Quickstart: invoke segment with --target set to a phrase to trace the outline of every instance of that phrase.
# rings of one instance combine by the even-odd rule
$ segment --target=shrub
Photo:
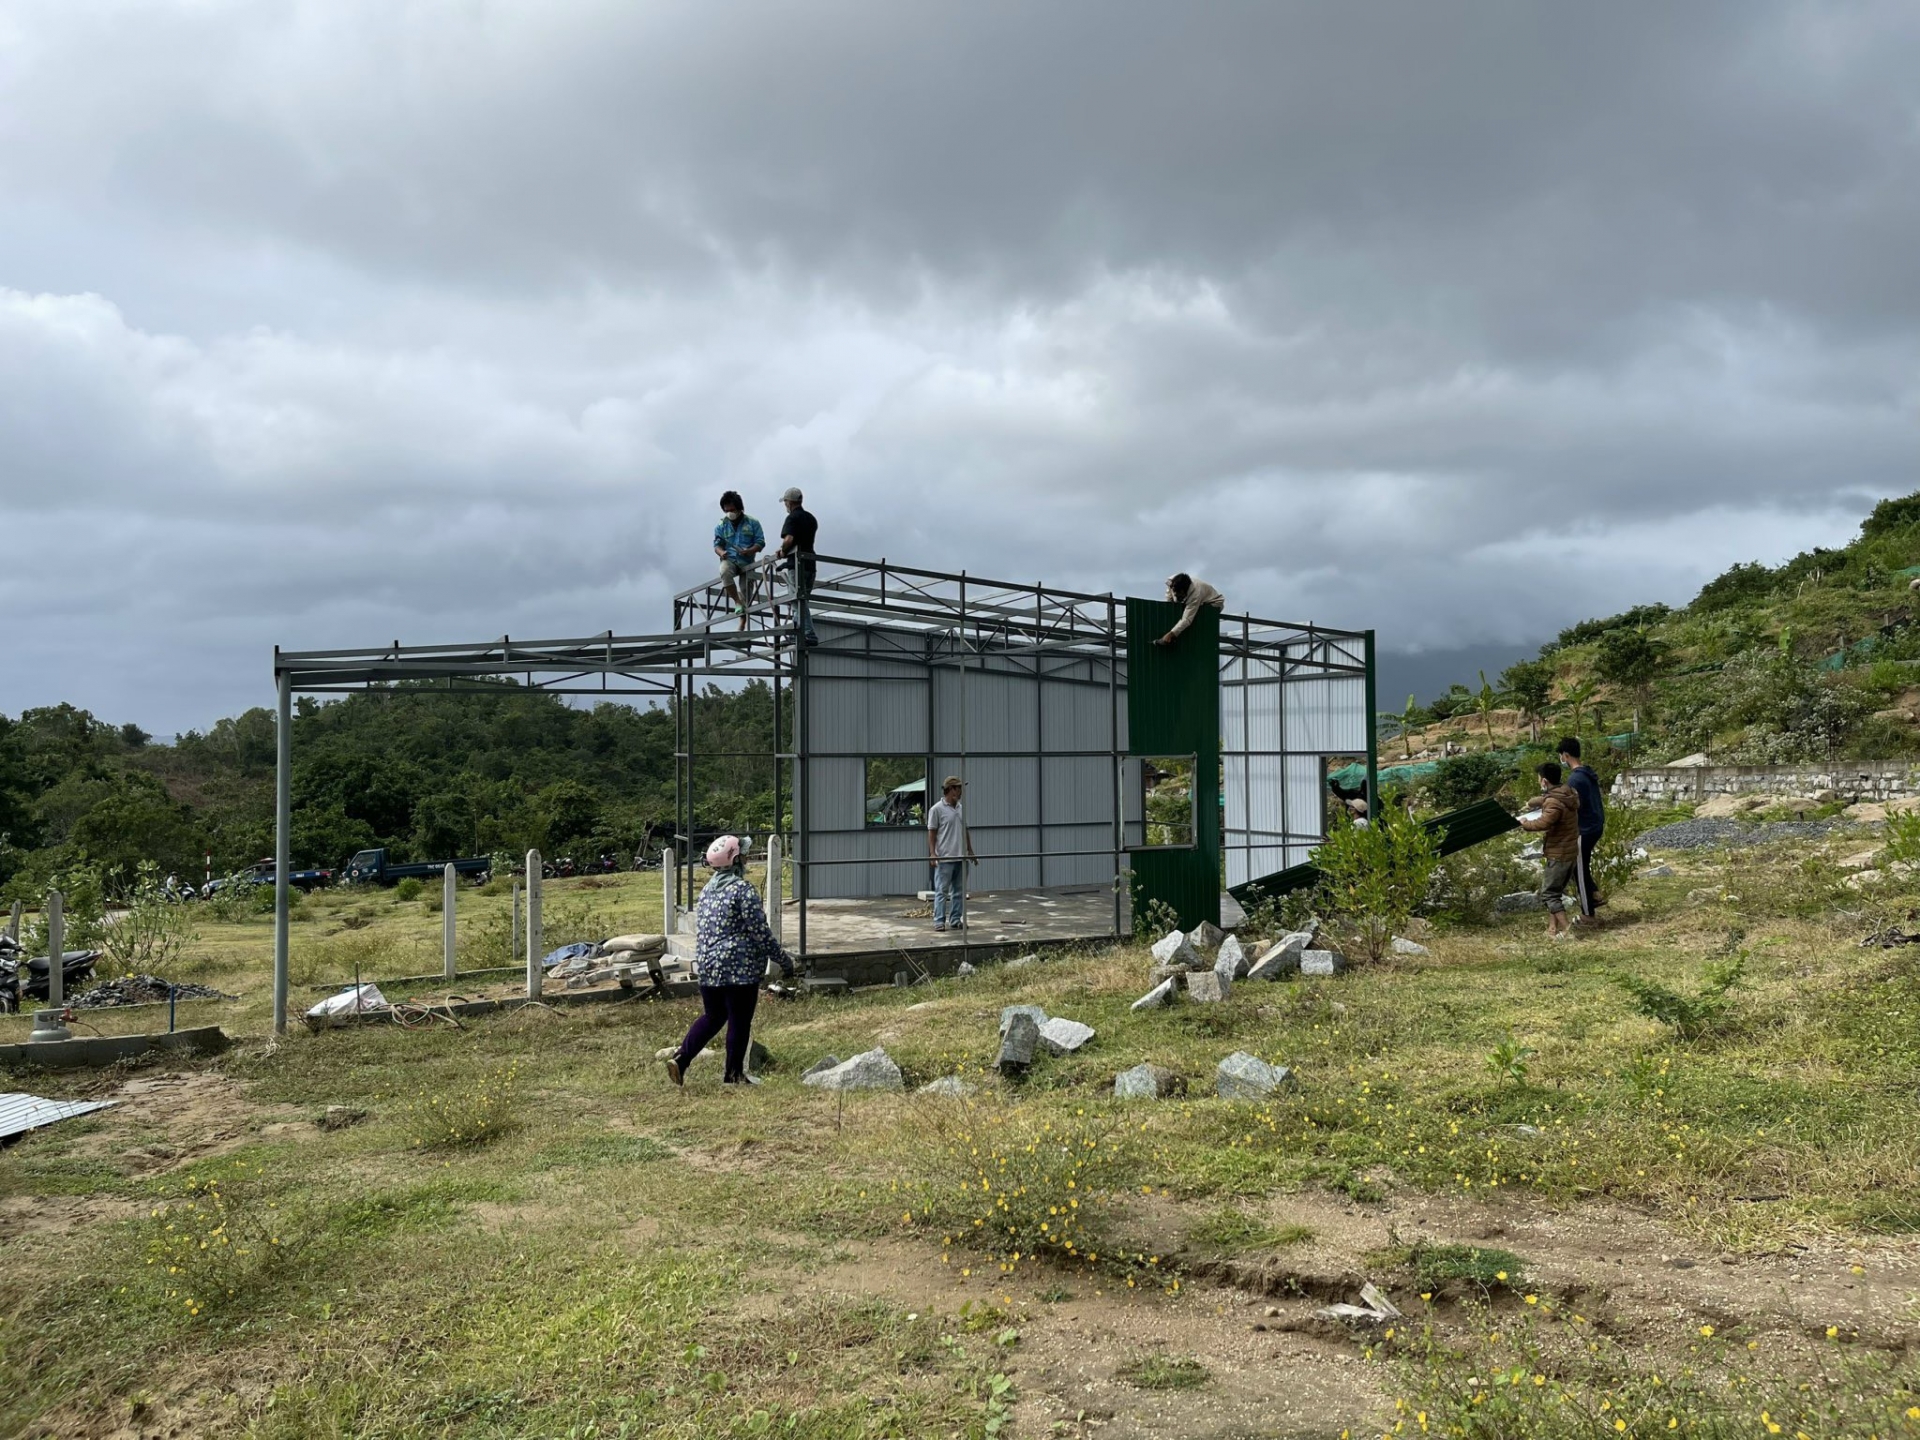
[[[1707,963],[1699,991],[1689,996],[1655,982],[1624,974],[1614,976],[1615,983],[1629,995],[1636,1012],[1673,1028],[1682,1038],[1695,1039],[1719,1027],[1730,1005],[1728,992],[1743,982],[1748,961],[1745,950]]]
[[[517,1062],[512,1062],[439,1092],[417,1098],[403,1113],[402,1121],[411,1149],[472,1148],[487,1145],[517,1126],[519,1094]]]
[[[109,974],[163,974],[198,935],[189,907],[166,899],[156,863],[145,860],[139,864],[134,882],[125,898],[126,910],[115,923],[102,929],[100,941]]]
[[[1314,853],[1314,862],[1322,876],[1316,891],[1322,913],[1351,936],[1370,959],[1379,960],[1386,952],[1394,935],[1426,900],[1438,859],[1437,841],[1426,828],[1399,810],[1385,810],[1364,827],[1343,821]]]
[[[294,1249],[284,1215],[264,1191],[258,1166],[235,1160],[209,1173],[189,1174],[182,1191],[150,1212],[145,1260],[160,1280],[160,1297],[167,1306],[197,1317],[241,1302],[272,1284],[289,1262]]]
[[[395,899],[401,902],[411,902],[417,900],[422,893],[424,888],[423,884],[419,879],[411,877],[400,880],[395,888]]]
[[[1052,1117],[1026,1108],[983,1107],[970,1104],[959,1111],[948,1105],[930,1109],[916,1139],[923,1174],[917,1185],[923,1218],[948,1230],[947,1240],[976,1245],[1010,1267],[1026,1257],[1095,1263],[1113,1248],[1103,1225],[1112,1195],[1126,1184],[1133,1164],[1119,1122],[1085,1115]]]
[[[1592,857],[1592,875],[1602,894],[1610,895],[1623,888],[1634,876],[1645,858],[1635,854],[1639,836],[1658,822],[1652,811],[1623,804],[1606,806],[1605,829]]]
[[[1537,889],[1539,875],[1518,855],[1516,843],[1510,837],[1476,846],[1438,860],[1421,910],[1423,914],[1465,925],[1489,925],[1497,919],[1496,902],[1506,894]]]
[[[1511,767],[1503,758],[1487,752],[1472,752],[1440,760],[1433,774],[1425,781],[1425,789],[1434,806],[1444,812],[1460,808],[1495,794],[1511,776]]]

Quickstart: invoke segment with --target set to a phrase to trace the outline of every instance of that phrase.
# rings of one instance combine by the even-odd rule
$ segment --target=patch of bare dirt
[[[31,1241],[38,1237],[66,1234],[91,1225],[122,1220],[143,1212],[143,1205],[139,1201],[89,1196],[20,1196],[0,1198],[0,1237],[10,1241]]]
[[[1313,1440],[1378,1421],[1386,1406],[1373,1369],[1346,1343],[1270,1329],[1259,1320],[1265,1309],[1231,1287],[1201,1284],[1174,1295],[1128,1288],[1107,1279],[1034,1268],[1011,1277],[961,1278],[959,1258],[949,1265],[927,1248],[905,1242],[877,1242],[823,1268],[806,1283],[816,1293],[885,1300],[908,1310],[954,1313],[969,1301],[1004,1309],[1022,1338],[1003,1363],[1019,1390],[1015,1419],[1022,1434],[1100,1435],[1118,1440],[1218,1440],[1279,1434]],[[1141,1389],[1120,1376],[1130,1364],[1155,1352],[1198,1359],[1209,1372],[1207,1383],[1190,1391]]]

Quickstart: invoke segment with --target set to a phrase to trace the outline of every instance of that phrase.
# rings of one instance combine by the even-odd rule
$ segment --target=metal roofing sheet
[[[70,1118],[112,1106],[116,1101],[60,1101],[18,1092],[0,1092],[0,1139],[5,1139]]]

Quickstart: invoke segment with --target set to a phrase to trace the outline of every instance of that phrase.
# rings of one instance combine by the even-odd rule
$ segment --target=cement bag
[[[340,993],[330,996],[311,1007],[307,1013],[311,1018],[390,1010],[390,1006],[375,983],[369,982],[356,987],[350,986]]]

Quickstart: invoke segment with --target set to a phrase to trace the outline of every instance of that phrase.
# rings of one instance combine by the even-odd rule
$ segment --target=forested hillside
[[[504,684],[495,691],[453,696],[407,687],[298,706],[294,734],[294,858],[299,864],[332,865],[360,847],[382,843],[411,859],[482,853],[632,851],[650,826],[671,824],[674,806],[674,719],[670,712],[609,703],[578,710],[551,696]],[[36,894],[53,875],[80,865],[128,875],[142,859],[183,875],[200,876],[208,853],[218,874],[271,853],[274,719],[260,708],[159,746],[135,725],[115,725],[63,704],[0,720],[0,877],[13,894]],[[713,759],[699,765],[702,817],[760,829],[772,819],[772,769],[766,761]],[[771,753],[772,691],[758,683],[734,694],[711,689],[697,701],[701,750]]]
[[[1543,734],[1547,726],[1613,737],[1614,747],[1650,764],[1701,752],[1720,763],[1767,764],[1826,759],[1888,759],[1920,754],[1920,597],[1908,587],[1920,574],[1920,493],[1879,503],[1853,542],[1839,549],[1811,549],[1780,565],[1739,563],[1706,585],[1684,609],[1651,603],[1567,628],[1533,659],[1512,665],[1493,682],[1482,676],[1422,706],[1411,697],[1395,728],[1411,731],[1406,750],[1447,737],[1468,747],[1495,748]]]

